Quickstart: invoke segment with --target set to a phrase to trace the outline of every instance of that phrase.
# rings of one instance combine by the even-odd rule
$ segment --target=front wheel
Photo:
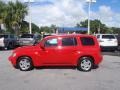
[[[80,58],[80,60],[78,62],[77,69],[81,71],[87,72],[91,70],[93,66],[93,63],[91,58],[89,57],[84,57]]]
[[[22,71],[27,71],[32,70],[33,66],[31,58],[27,57],[21,57],[20,59],[19,57],[18,64],[18,68]]]

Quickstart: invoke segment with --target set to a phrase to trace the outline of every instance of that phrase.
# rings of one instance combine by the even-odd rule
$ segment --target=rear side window
[[[95,45],[94,39],[90,37],[80,37],[81,42],[83,46],[91,46]]]
[[[115,39],[114,35],[102,35],[102,38],[105,39]]]
[[[76,38],[68,37],[70,38],[63,38],[62,41],[62,46],[73,46],[77,45],[77,41]]]

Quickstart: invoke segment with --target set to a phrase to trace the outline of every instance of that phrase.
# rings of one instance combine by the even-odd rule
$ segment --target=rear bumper
[[[118,48],[118,46],[100,46],[101,50],[117,50]]]

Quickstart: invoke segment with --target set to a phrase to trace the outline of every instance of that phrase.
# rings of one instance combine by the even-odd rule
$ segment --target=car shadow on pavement
[[[120,51],[111,52],[109,51],[104,51],[103,50],[102,55],[106,55],[115,56],[119,56],[120,58]]]
[[[43,66],[41,67],[36,67],[34,68],[38,70],[41,69],[74,69],[72,70],[78,69],[74,66]]]
[[[41,67],[36,67],[34,68],[38,70],[41,69],[69,69],[76,70],[78,68],[75,66],[43,66]],[[96,69],[100,67],[98,65],[94,65],[92,69]]]

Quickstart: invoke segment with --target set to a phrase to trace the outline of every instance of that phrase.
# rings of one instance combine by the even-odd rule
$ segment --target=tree
[[[27,21],[23,21],[21,25],[21,32],[19,33],[29,33],[29,23]],[[33,23],[31,24],[32,26],[32,33],[40,33],[40,30],[38,26]]]
[[[15,33],[18,34],[21,27],[22,21],[24,20],[25,16],[25,14],[26,16],[28,12],[27,11],[27,5],[20,2],[19,1],[13,2],[10,1],[8,4],[7,12],[8,12],[6,20],[6,24],[9,29],[14,30]]]
[[[106,25],[101,23],[101,21],[96,19],[97,20],[90,20],[90,28],[91,34],[96,33],[106,33],[108,31],[109,33],[109,30]],[[84,20],[86,21],[81,22],[76,25],[78,27],[86,27],[87,29],[88,25],[88,20]]]
[[[7,16],[7,9],[6,11],[7,7],[7,6],[4,2],[0,1],[0,31],[2,31],[1,28],[2,30],[1,25],[3,24],[4,25],[5,24],[5,20]]]
[[[35,33],[40,33],[40,29],[39,28],[36,24],[32,23],[32,32]]]
[[[116,34],[120,34],[120,28],[119,28],[114,27],[110,28],[113,33]]]
[[[40,28],[40,34],[41,32],[48,33],[53,33],[53,29],[51,27],[45,26]]]
[[[52,31],[50,32],[55,33],[56,33],[57,27],[56,25],[52,24],[50,27],[50,28]]]

